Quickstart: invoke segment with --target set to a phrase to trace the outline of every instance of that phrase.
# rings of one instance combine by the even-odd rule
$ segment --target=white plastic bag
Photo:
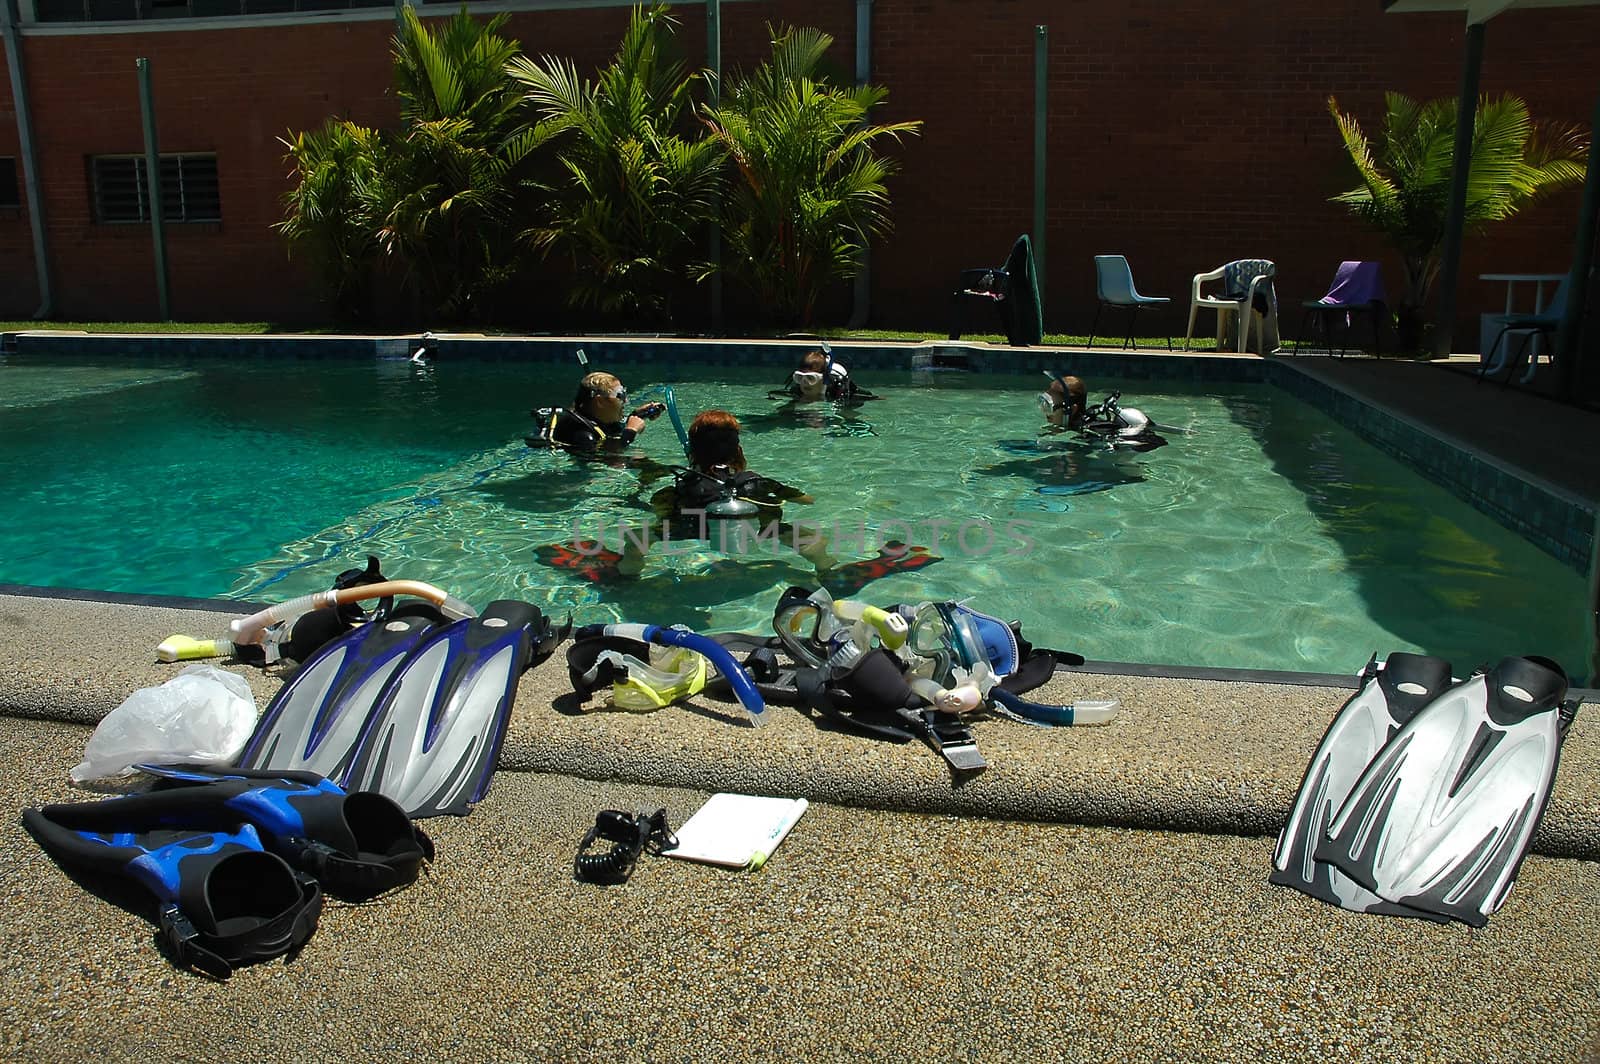
[[[242,751],[256,724],[256,705],[245,679],[210,665],[192,665],[161,686],[138,689],[101,720],[88,741],[83,761],[69,772],[73,783],[133,773],[134,763],[232,762]]]

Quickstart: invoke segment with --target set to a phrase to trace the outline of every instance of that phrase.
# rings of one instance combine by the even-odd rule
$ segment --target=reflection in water
[[[1584,578],[1290,397],[1262,385],[1221,388],[1141,382],[1138,406],[1160,424],[1185,424],[1192,432],[1145,456],[1083,449],[1069,440],[1000,441],[1038,389],[1028,377],[885,374],[869,383],[886,400],[844,412],[824,406],[786,410],[766,398],[771,368],[683,369],[660,363],[617,368],[635,389],[671,382],[685,418],[711,406],[732,411],[752,430],[745,447],[753,468],[816,496],[800,514],[854,534],[840,558],[870,557],[883,538],[908,538],[945,558],[937,565],[888,573],[861,591],[873,603],[970,598],[985,612],[1021,620],[1038,641],[1103,659],[1354,673],[1373,651],[1421,650],[1468,667],[1510,652],[1553,655],[1578,674],[1586,667]],[[666,469],[684,459],[671,427],[655,424],[620,462],[587,462],[525,447],[530,410],[571,396],[576,366],[439,361],[426,375],[368,362],[290,364],[246,359],[139,367],[162,383],[10,410],[0,424],[0,517],[8,531],[0,581],[147,593],[250,594],[271,602],[327,587],[334,575],[375,552],[393,577],[429,580],[479,605],[499,596],[528,599],[556,616],[764,630],[783,587],[813,581],[809,566],[791,555],[739,560],[700,551],[651,558],[644,579],[628,586],[595,585],[538,562],[537,547],[570,542],[582,522],[635,520]],[[71,393],[73,380],[39,378],[38,389]]]

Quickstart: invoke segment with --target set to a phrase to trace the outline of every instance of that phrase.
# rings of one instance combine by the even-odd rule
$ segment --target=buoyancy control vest
[[[557,446],[580,450],[620,449],[630,445],[637,433],[618,422],[607,424],[597,422],[568,408],[556,407],[544,407],[533,411],[536,425],[534,434],[525,438],[529,446]]]

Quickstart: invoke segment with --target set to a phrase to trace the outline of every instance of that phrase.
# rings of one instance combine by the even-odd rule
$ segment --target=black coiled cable
[[[629,879],[641,851],[656,854],[677,847],[677,841],[668,824],[664,807],[651,814],[641,811],[636,817],[615,809],[601,811],[581,842],[574,863],[574,876],[580,881],[608,884],[619,884]],[[590,849],[601,839],[612,843],[606,852],[590,853]]]

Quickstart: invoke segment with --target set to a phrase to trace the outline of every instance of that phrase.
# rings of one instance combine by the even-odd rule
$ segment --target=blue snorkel
[[[685,456],[690,454],[690,446],[687,432],[683,424],[677,408],[673,389],[669,386],[665,386],[665,402],[669,419],[681,443]]]
[[[574,640],[603,636],[624,638],[667,646],[689,649],[706,657],[728,681],[730,688],[751,717],[752,723],[758,726],[764,722],[765,703],[750,676],[728,649],[712,639],[685,628],[625,623],[583,626],[574,633]]]

